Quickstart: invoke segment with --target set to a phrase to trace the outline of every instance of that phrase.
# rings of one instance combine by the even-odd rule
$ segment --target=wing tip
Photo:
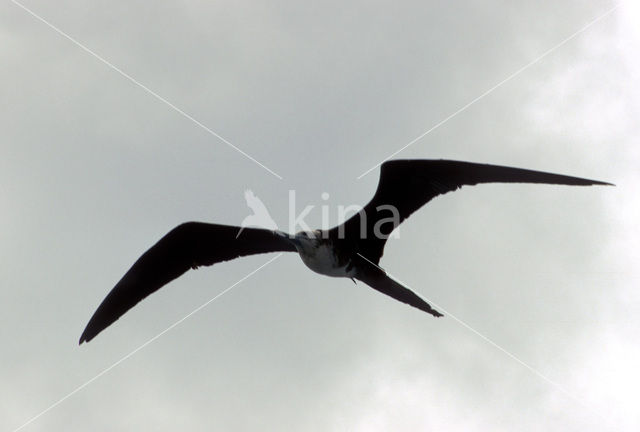
[[[85,334],[84,332],[80,337],[79,342],[78,340],[78,345],[82,345],[84,342],[88,342],[91,340]]]
[[[612,183],[603,181],[588,179],[580,179],[584,181],[583,185],[588,186],[593,186],[591,185],[600,186],[613,186],[615,187],[616,185]]]
[[[90,331],[90,326],[88,325],[83,332],[80,337],[77,345],[81,345],[85,342],[89,342],[101,331],[95,332]]]

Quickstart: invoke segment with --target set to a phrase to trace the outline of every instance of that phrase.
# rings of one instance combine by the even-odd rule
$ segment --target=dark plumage
[[[231,260],[242,256],[270,252],[288,251],[295,252],[296,248],[289,240],[268,230],[249,228],[244,228],[241,235],[236,238],[240,227],[196,222],[186,222],[176,227],[163,237],[140,257],[120,280],[102,302],[90,320],[80,338],[80,342],[89,341],[143,299],[186,272],[199,266],[209,266],[215,263]]]
[[[349,243],[363,255],[373,262],[378,263],[382,254],[386,239],[397,226],[389,223],[379,225],[382,236],[376,236],[373,230],[376,223],[381,219],[389,217],[390,211],[376,210],[380,206],[392,206],[398,210],[400,217],[400,223],[432,199],[440,195],[457,190],[463,186],[469,186],[484,183],[538,183],[579,186],[600,185],[611,185],[610,183],[538,171],[494,165],[445,160],[392,160],[382,164],[379,181],[375,194],[362,210],[366,216],[365,239],[360,235],[362,218],[358,213],[341,225],[331,229],[329,235],[335,238],[343,230],[344,243]]]
[[[387,276],[378,266],[387,238],[398,225],[431,199],[464,186],[496,182],[505,183],[539,183],[581,186],[611,184],[605,182],[510,167],[445,160],[394,160],[382,163],[379,184],[373,197],[360,213],[355,215],[342,224],[329,230],[291,235],[276,231],[254,228],[244,228],[241,235],[237,236],[240,227],[194,222],[185,223],[173,229],[140,257],[105,298],[92,317],[80,338],[80,343],[91,340],[141,300],[190,269],[203,265],[207,266],[243,256],[269,252],[298,252],[308,267],[321,274],[354,278],[393,298],[436,316],[442,316],[415,293]],[[395,212],[398,217],[393,221],[389,219]]]

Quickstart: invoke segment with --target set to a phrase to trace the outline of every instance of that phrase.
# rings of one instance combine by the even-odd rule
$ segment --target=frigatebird
[[[443,316],[417,294],[388,276],[379,264],[386,241],[393,230],[414,212],[435,197],[458,189],[463,186],[484,183],[537,183],[579,186],[598,185],[612,185],[605,182],[545,172],[503,166],[446,160],[391,160],[382,164],[378,185],[373,198],[359,211],[342,224],[327,230],[302,231],[292,235],[281,231],[258,228],[243,228],[234,226],[196,222],[186,222],[173,229],[142,255],[125,274],[101,303],[90,320],[80,338],[79,343],[89,341],[143,299],[189,270],[249,255],[271,252],[298,252],[305,265],[315,272],[329,276],[356,279],[393,298],[437,317]]]

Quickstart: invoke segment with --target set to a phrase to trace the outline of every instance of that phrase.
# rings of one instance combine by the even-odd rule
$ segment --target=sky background
[[[78,337],[98,304],[140,254],[174,226],[188,219],[238,225],[249,213],[243,194],[248,187],[264,202],[281,228],[288,228],[289,190],[296,190],[297,209],[316,205],[306,220],[312,227],[321,224],[320,205],[327,205],[335,223],[338,205],[365,204],[375,190],[379,170],[357,177],[611,9],[609,1],[467,2],[324,2],[310,6],[288,1],[94,2],[25,0],[23,5],[280,175],[279,179],[11,2],[0,3],[0,261],[0,383],[0,430],[25,431],[197,430],[412,431],[418,430],[633,431],[640,429],[639,399],[640,377],[639,202],[640,8],[635,1],[620,1],[617,9],[397,155],[403,158],[447,158],[525,167],[614,182],[617,187],[581,188],[533,185],[486,185],[462,190],[434,200],[401,226],[399,238],[388,243],[380,265],[447,313],[439,320],[346,279],[327,278],[309,271],[295,254],[283,255],[215,301],[28,424],[24,424],[276,255],[259,255],[190,272],[147,299],[90,343],[77,346]],[[474,332],[478,332],[526,364],[530,369]]]

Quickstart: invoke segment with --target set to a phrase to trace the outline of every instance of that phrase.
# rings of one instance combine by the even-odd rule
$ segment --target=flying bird
[[[400,301],[437,317],[443,316],[416,293],[389,277],[379,265],[386,241],[393,230],[419,208],[437,196],[457,190],[463,186],[484,183],[536,183],[581,186],[612,184],[606,182],[511,167],[446,160],[391,160],[382,164],[378,186],[373,197],[363,209],[338,226],[325,230],[306,231],[290,234],[281,231],[196,222],[186,222],[171,230],[137,260],[104,299],[91,318],[80,338],[79,343],[88,342],[143,299],[189,270],[249,255],[272,252],[297,252],[305,265],[315,272],[332,277],[345,277],[361,281],[378,291]]]

